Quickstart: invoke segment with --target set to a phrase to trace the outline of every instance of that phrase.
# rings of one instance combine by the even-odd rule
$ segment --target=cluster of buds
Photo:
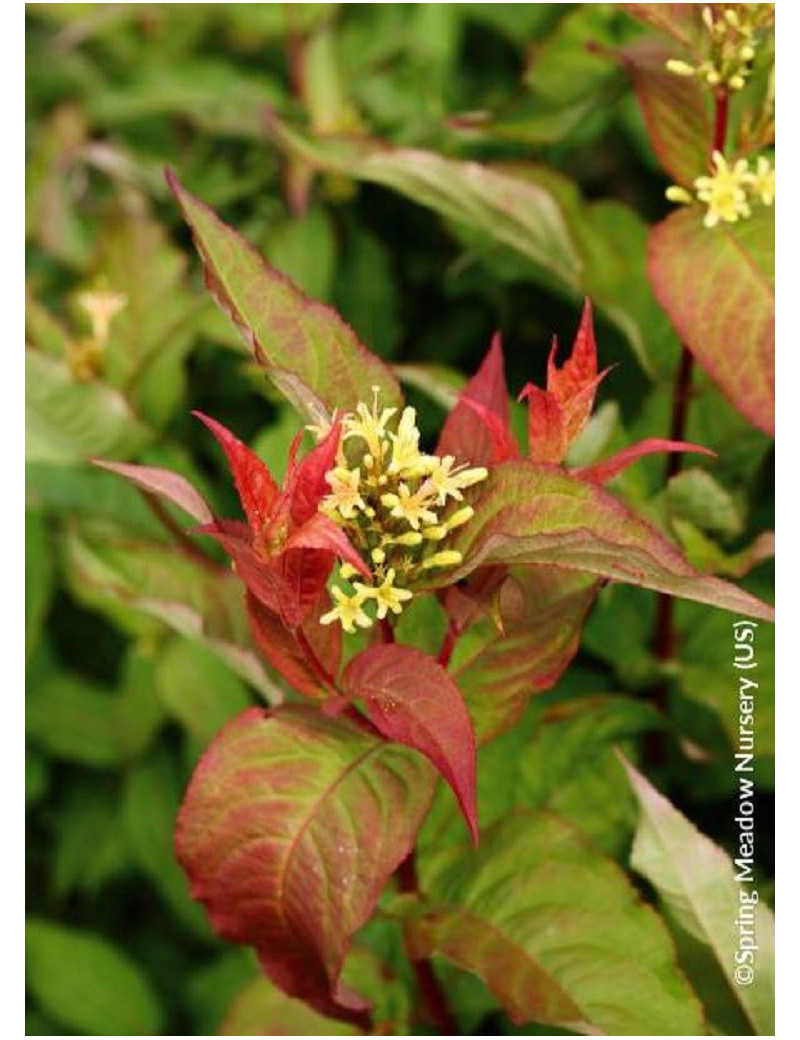
[[[89,290],[77,294],[76,301],[88,317],[91,329],[90,336],[68,342],[67,362],[75,379],[82,382],[91,380],[102,371],[104,350],[109,336],[111,323],[116,316],[127,304],[127,296],[105,289]]]
[[[708,56],[696,65],[674,58],[667,62],[667,69],[676,75],[700,77],[711,87],[737,91],[743,88],[752,69],[752,63],[756,53],[759,31],[774,20],[774,4],[747,4],[725,5],[714,4],[703,7],[702,18],[708,33]]]
[[[398,615],[412,598],[414,587],[423,583],[432,570],[454,567],[462,561],[460,552],[446,547],[449,534],[472,519],[473,507],[463,504],[463,491],[487,478],[486,468],[455,464],[455,457],[420,453],[415,409],[407,406],[396,421],[397,408],[379,408],[379,388],[373,387],[373,406],[359,402],[355,413],[342,417],[343,435],[335,468],[325,475],[331,492],[321,501],[320,510],[343,529],[373,574],[372,585],[355,580],[358,574],[351,564],[343,563],[338,574],[347,586],[333,586],[334,608],[321,618],[323,625],[339,621],[346,632],[354,632],[356,626],[366,628],[390,614]]]
[[[697,177],[694,182],[695,194],[677,185],[669,186],[665,196],[674,203],[689,204],[698,201],[708,206],[704,221],[706,227],[713,227],[721,221],[732,223],[751,215],[751,203],[756,200],[768,206],[773,204],[775,195],[775,169],[766,157],[759,157],[752,171],[746,159],[738,159],[730,166],[720,151],[715,151],[712,156],[713,174]]]

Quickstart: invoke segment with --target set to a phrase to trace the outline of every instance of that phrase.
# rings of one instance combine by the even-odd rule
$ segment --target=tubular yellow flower
[[[353,471],[343,467],[337,467],[325,475],[325,479],[332,491],[325,499],[326,513],[335,510],[345,519],[351,519],[357,510],[363,511],[367,508],[360,492],[360,470],[357,466]]]
[[[389,473],[398,474],[407,470],[414,470],[420,464],[419,439],[419,431],[416,426],[416,410],[411,407],[406,407],[403,411],[398,425],[397,432],[390,434],[392,445],[392,458],[389,467]]]
[[[379,386],[372,386],[373,402],[371,410],[365,403],[361,402],[356,407],[357,418],[353,416],[347,416],[343,421],[344,433],[344,439],[359,437],[364,440],[373,459],[380,459],[386,450],[386,424],[396,412],[397,408],[385,408],[378,412],[378,398],[380,391]]]
[[[395,587],[396,571],[391,567],[387,572],[383,583],[379,586],[370,587],[357,583],[355,587],[366,598],[371,597],[376,603],[376,615],[379,620],[383,620],[387,616],[388,610],[397,615],[402,612],[404,603],[412,599],[412,592],[407,589]]]
[[[127,296],[108,290],[83,291],[77,295],[77,301],[88,316],[92,327],[92,336],[95,342],[99,347],[103,347],[107,341],[111,323],[116,315],[126,307],[128,300]]]
[[[390,508],[392,516],[407,521],[415,531],[419,529],[421,523],[430,524],[436,524],[438,519],[437,514],[429,507],[434,503],[434,499],[430,491],[424,485],[418,490],[412,493],[407,484],[401,481],[396,495],[391,494],[383,495],[381,499],[382,503]]]
[[[336,606],[320,618],[320,623],[327,626],[337,620],[341,622],[344,631],[351,634],[355,632],[355,625],[364,628],[372,627],[373,620],[364,612],[363,607],[365,596],[361,590],[368,587],[360,585],[354,595],[350,595],[342,589],[336,586],[332,587],[331,592],[336,602]]]
[[[752,194],[760,199],[763,204],[768,206],[774,204],[775,192],[775,171],[769,160],[762,156],[758,158],[755,172],[748,174],[747,182]]]
[[[488,471],[483,467],[469,468],[467,463],[454,468],[454,456],[446,456],[442,458],[432,456],[433,464],[429,469],[426,484],[435,492],[437,504],[444,505],[448,496],[458,501],[463,499],[462,490],[486,478]]]
[[[452,550],[443,550],[429,557],[422,562],[422,569],[445,568],[454,566],[462,562],[463,557],[460,551]]]
[[[715,170],[712,175],[699,177],[694,181],[698,199],[707,205],[708,209],[704,221],[706,227],[713,227],[721,220],[732,223],[743,217],[750,216],[750,208],[747,199],[746,187],[748,183],[748,172],[746,160],[740,159],[731,167],[720,152],[715,151],[712,156]]]

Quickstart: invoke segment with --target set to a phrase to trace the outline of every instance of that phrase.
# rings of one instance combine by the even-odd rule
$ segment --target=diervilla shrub
[[[477,749],[514,724],[533,692],[552,687],[575,653],[583,621],[601,583],[612,578],[759,618],[770,618],[770,607],[733,585],[695,570],[660,531],[619,502],[601,486],[646,453],[706,451],[676,440],[646,439],[592,465],[570,469],[568,452],[592,414],[599,373],[591,307],[587,301],[571,353],[560,367],[554,341],[544,388],[528,383],[520,396],[528,406],[527,454],[514,437],[499,336],[449,414],[433,452],[422,451],[415,409],[405,404],[392,371],[363,347],[335,313],[308,299],[171,176],[171,186],[196,237],[211,293],[244,333],[264,371],[301,414],[282,487],[257,455],[214,419],[200,415],[227,457],[245,519],[221,519],[182,477],[162,469],[108,462],[102,464],[179,507],[223,547],[244,587],[254,640],[287,689],[287,704],[247,710],[222,729],[198,765],[181,809],[176,838],[178,857],[219,934],[253,947],[273,984],[319,1011],[367,1028],[368,1005],[342,974],[352,937],[370,917],[395,872],[402,898],[386,911],[402,921],[409,950],[417,964],[436,951],[482,976],[515,1021],[584,1022],[591,1031],[613,1032],[629,1024],[623,1011],[596,996],[621,973],[634,972],[652,998],[647,1014],[655,1033],[696,1030],[698,1019],[663,924],[639,905],[634,891],[600,854],[587,849],[565,825],[515,814],[481,835],[477,802]],[[502,902],[520,865],[536,877],[539,847],[556,848],[575,880],[573,903],[562,913],[583,912],[585,929],[604,931],[603,906],[625,916],[635,940],[587,973],[560,979],[559,929],[551,947],[539,948],[541,934]],[[416,877],[413,853],[438,774],[451,787],[477,851],[432,843]],[[403,622],[421,608],[431,620],[415,628]],[[317,443],[302,454],[307,424]],[[639,961],[638,942],[648,946],[647,964]]]

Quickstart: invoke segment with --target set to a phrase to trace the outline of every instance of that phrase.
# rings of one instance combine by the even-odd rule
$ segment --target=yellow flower
[[[387,572],[383,583],[376,587],[369,587],[357,582],[356,587],[364,596],[373,598],[377,605],[376,613],[378,619],[383,620],[390,610],[396,615],[401,613],[403,609],[403,603],[413,598],[411,590],[394,587],[396,575],[394,568],[390,568]]]
[[[444,550],[424,559],[421,565],[423,569],[427,569],[451,567],[456,565],[462,562],[463,557],[461,552],[454,550]]]
[[[746,190],[749,175],[746,160],[740,158],[733,166],[729,166],[723,155],[716,150],[713,155],[715,170],[712,175],[699,177],[694,181],[698,199],[709,207],[703,222],[707,228],[713,227],[721,220],[733,223],[741,217],[748,217],[750,213]]]
[[[405,407],[398,425],[397,432],[390,434],[393,446],[392,455],[392,460],[388,468],[389,472],[393,474],[408,470],[413,470],[418,467],[421,460],[419,449],[419,440],[420,434],[416,424],[416,410],[411,407]]]
[[[357,466],[353,471],[343,467],[337,467],[325,474],[325,479],[331,488],[331,493],[324,499],[323,506],[326,512],[336,510],[344,519],[352,519],[355,514],[356,510],[365,510],[366,506],[360,492],[360,470]]]
[[[397,494],[387,493],[381,496],[381,503],[390,510],[392,516],[398,518],[406,520],[414,530],[418,531],[421,523],[435,525],[438,520],[437,514],[431,510],[430,506],[434,504],[434,498],[431,489],[426,488],[427,481],[413,494],[406,483],[402,482],[398,485]]]
[[[111,323],[116,315],[127,306],[128,299],[125,295],[108,290],[84,291],[77,295],[77,301],[88,316],[92,327],[92,336],[96,343],[102,347],[106,344]]]
[[[377,460],[381,459],[388,444],[386,440],[387,435],[386,424],[391,417],[397,412],[396,408],[385,408],[378,412],[378,398],[381,388],[373,385],[373,402],[371,410],[365,403],[359,402],[356,408],[357,417],[352,415],[345,417],[343,424],[344,430],[344,439],[355,437],[361,437],[366,443],[370,454]]]
[[[763,204],[768,206],[774,204],[775,192],[775,171],[768,159],[762,156],[758,158],[755,172],[748,174],[747,182],[753,195],[758,196]]]
[[[448,495],[459,501],[463,499],[462,490],[485,479],[488,475],[488,471],[483,467],[470,468],[465,464],[454,468],[455,457],[449,455],[444,457],[430,457],[431,463],[428,473],[428,477],[421,490],[429,489],[435,492],[437,504],[442,505],[446,502]]]
[[[327,626],[337,620],[341,622],[344,631],[351,634],[355,632],[355,625],[366,629],[373,624],[372,619],[364,612],[363,607],[366,598],[362,590],[368,587],[360,585],[354,595],[350,595],[339,587],[333,586],[331,590],[333,597],[336,601],[336,606],[320,618],[320,623]]]

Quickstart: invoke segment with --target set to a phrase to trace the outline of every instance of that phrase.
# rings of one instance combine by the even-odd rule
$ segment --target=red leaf
[[[213,434],[225,452],[236,486],[244,512],[254,532],[261,532],[266,525],[279,494],[279,490],[269,470],[262,460],[220,423],[198,411],[192,412]]]
[[[277,614],[267,609],[253,594],[248,592],[247,607],[252,633],[257,646],[270,665],[284,677],[294,691],[309,697],[320,699],[329,695],[330,691],[321,681],[319,676],[310,665],[294,633],[285,626]],[[342,630],[340,625],[320,626],[318,618],[330,608],[329,596],[323,594],[303,625],[303,631],[317,658],[328,673],[335,676],[339,670],[342,648]]]
[[[566,453],[568,446],[565,417],[561,406],[553,394],[528,383],[521,392],[519,399],[528,401],[528,432],[529,454],[533,461],[541,463],[560,463]]]
[[[454,455],[459,462],[470,462],[474,464],[490,463],[498,460],[495,453],[498,431],[509,429],[510,415],[508,395],[504,372],[504,360],[500,334],[496,333],[481,366],[462,392],[457,403],[446,419],[436,451],[438,455]],[[519,454],[509,430],[514,449],[514,456]]]
[[[251,708],[227,725],[213,742],[193,775],[177,822],[176,855],[189,877],[192,895],[205,904],[216,932],[228,939],[254,946],[269,978],[284,991],[324,1013],[342,1014],[341,1008],[363,1008],[361,998],[341,985],[339,975],[352,936],[370,916],[383,886],[411,848],[432,795],[435,774],[424,760],[346,720],[325,718],[315,709],[291,706],[269,712]]]
[[[626,448],[607,459],[571,471],[574,476],[593,483],[604,484],[618,475],[639,458],[650,454],[662,452],[690,452],[716,456],[715,452],[704,447],[681,441],[676,441],[654,438],[648,438]]]
[[[427,757],[453,789],[476,845],[478,841],[476,793],[476,748],[472,723],[459,689],[451,677],[435,660],[416,648],[394,644],[382,644],[367,649],[352,660],[344,672],[341,686],[347,696],[363,698],[372,722],[384,736],[413,748]]]
[[[125,477],[144,490],[164,498],[176,505],[201,524],[211,523],[214,519],[210,508],[203,498],[184,477],[162,468],[121,463],[99,459],[92,459],[95,465]]]
[[[308,453],[287,478],[287,486],[290,490],[291,500],[290,513],[293,527],[298,527],[304,524],[317,513],[320,502],[331,490],[325,479],[325,474],[334,468],[341,435],[341,424],[336,422],[323,440]]]
[[[350,542],[343,530],[321,513],[315,513],[305,524],[291,535],[286,543],[286,550],[305,548],[326,551],[349,563],[369,581],[372,582],[372,573]]]
[[[570,357],[560,370],[556,364],[557,342],[554,338],[548,362],[547,389],[556,399],[563,411],[567,444],[571,444],[589,419],[593,406],[596,387],[602,376],[598,377],[597,366],[597,353],[593,327],[591,302],[586,299],[581,321]]]

